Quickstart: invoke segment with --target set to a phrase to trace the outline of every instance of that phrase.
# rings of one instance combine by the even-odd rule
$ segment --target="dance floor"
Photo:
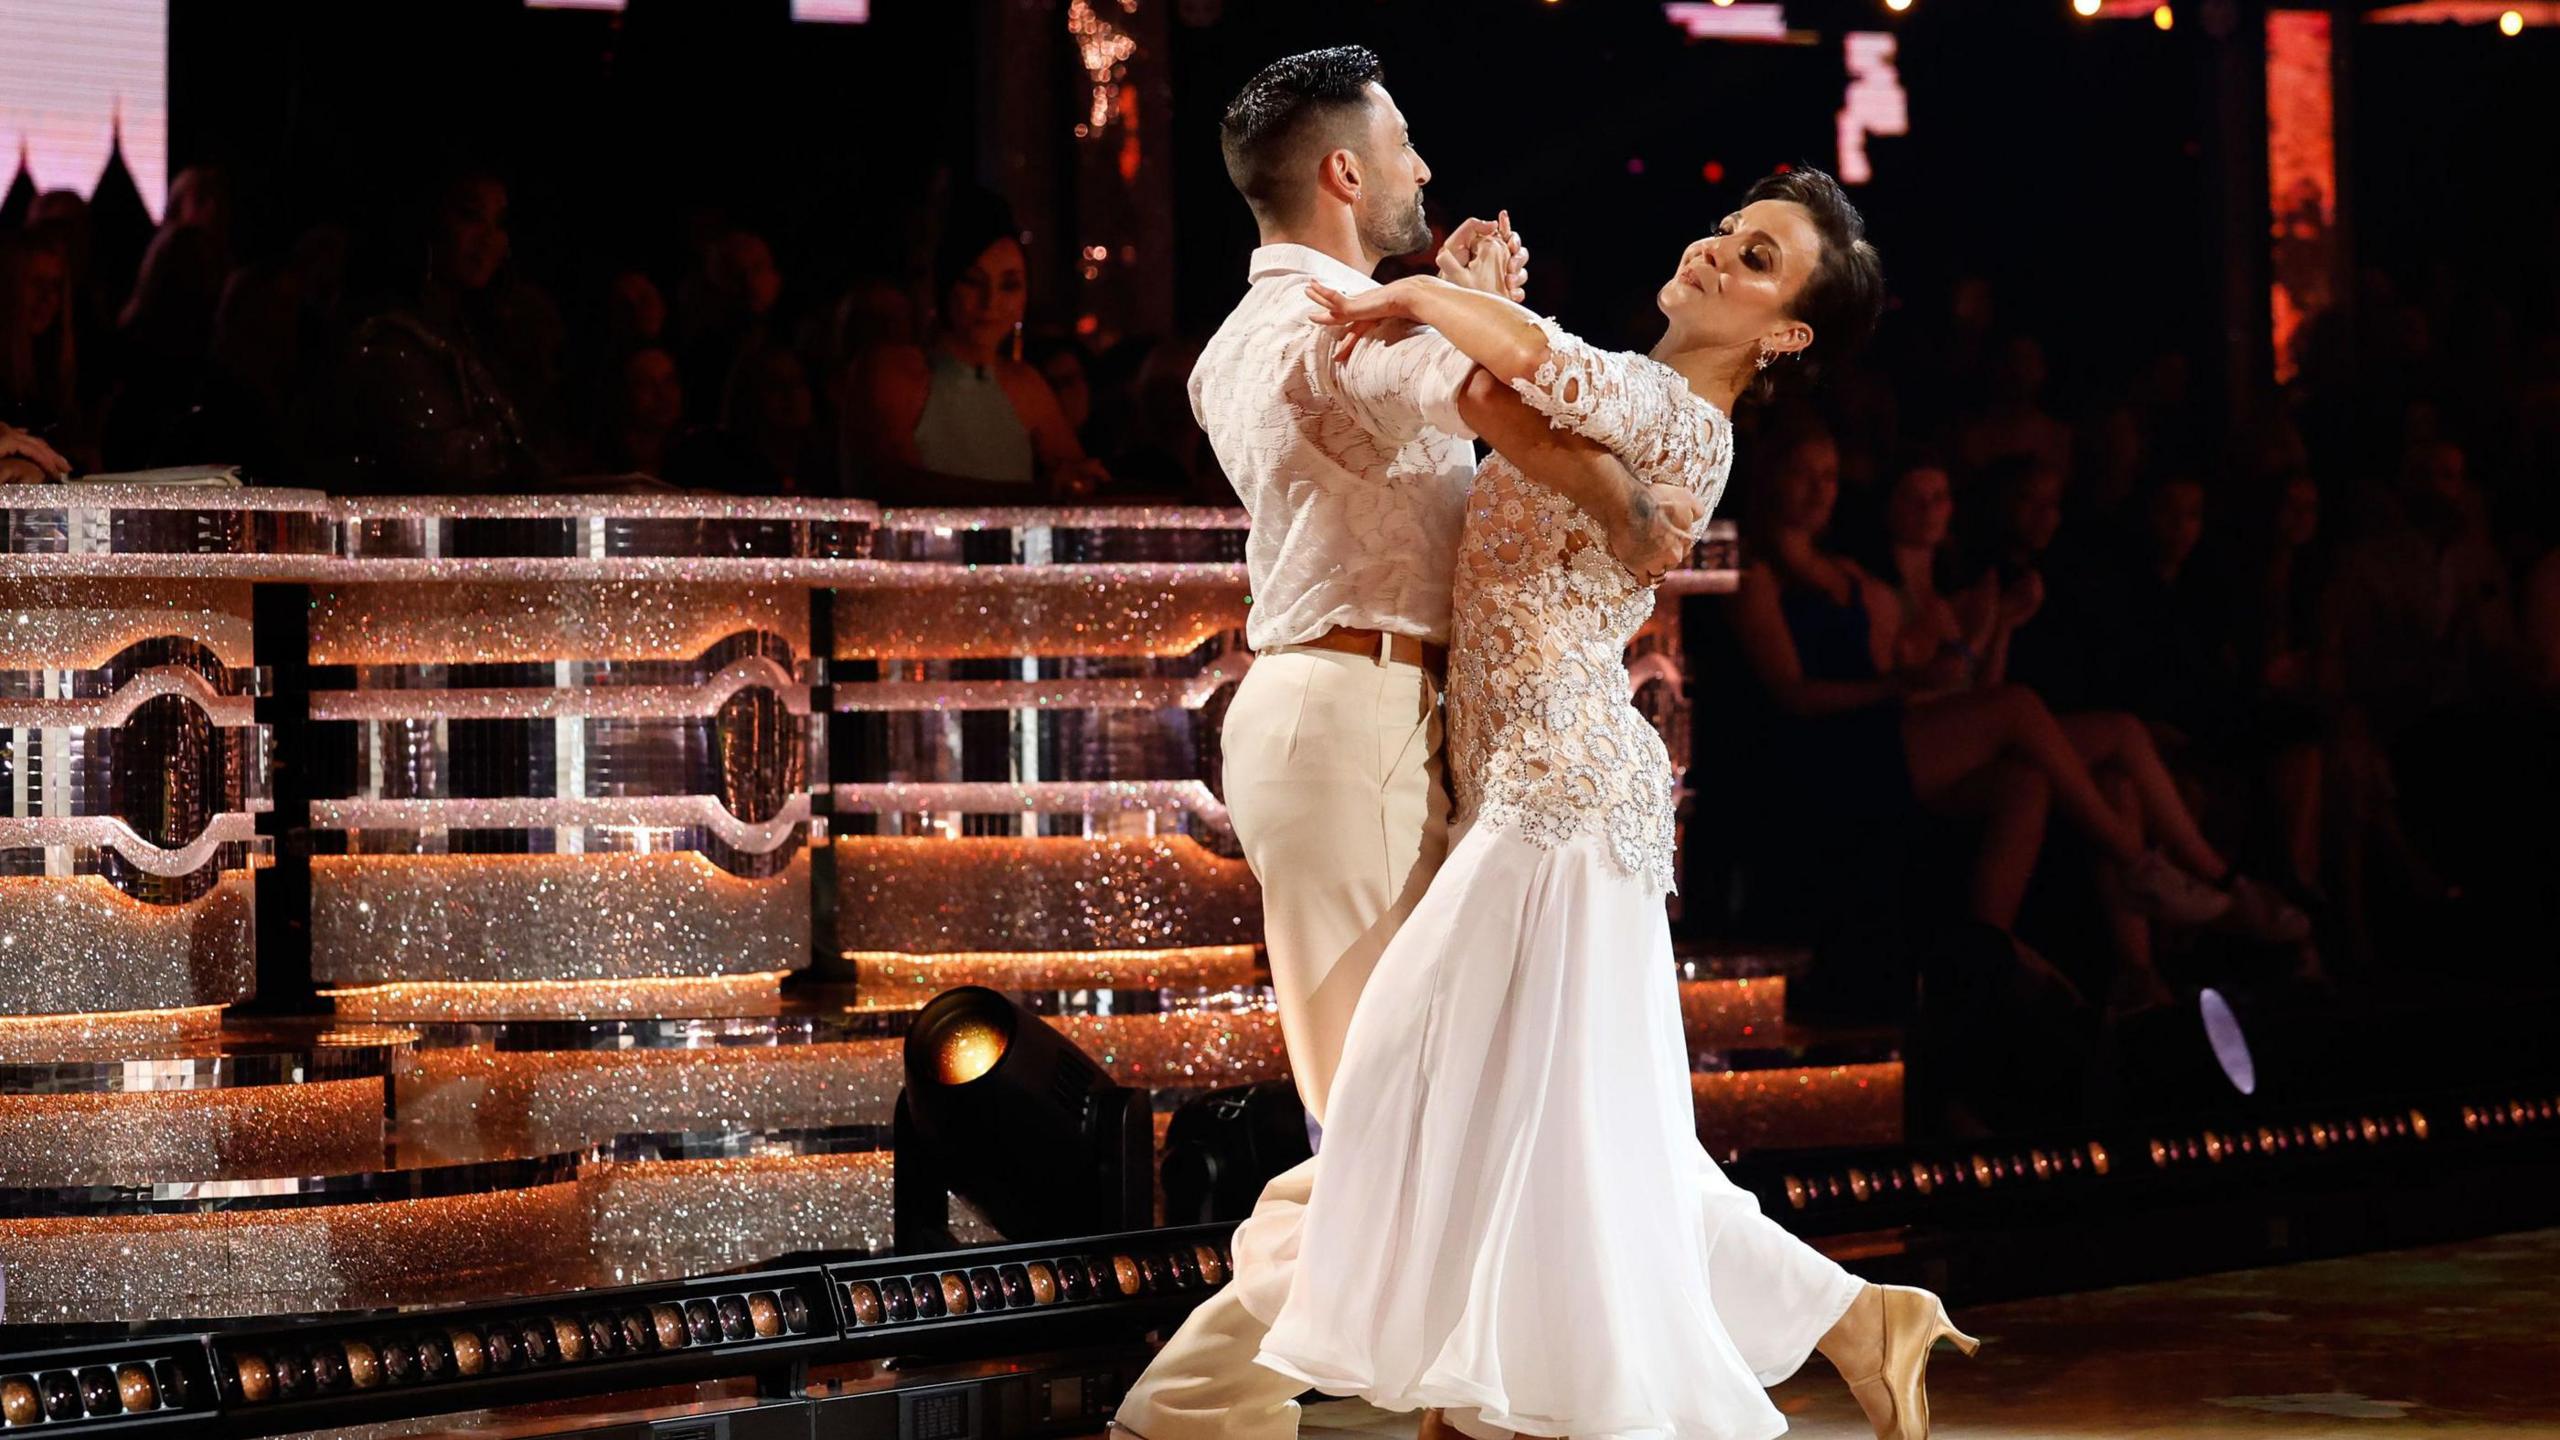
[[[2560,1435],[2560,1229],[2473,1242],[1966,1309],[1957,1318],[1987,1343],[1972,1363],[1941,1349],[1931,1369],[1935,1434],[1943,1440],[1998,1440],[2163,1437],[2185,1440]],[[1863,1440],[1872,1433],[1825,1362],[1818,1358],[1774,1394],[1797,1440]],[[1309,1406],[1304,1427],[1309,1436],[1411,1436],[1414,1422],[1348,1401]]]

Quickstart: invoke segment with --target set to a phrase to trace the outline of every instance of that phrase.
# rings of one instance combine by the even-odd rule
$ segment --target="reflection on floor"
[[[1942,1440],[2067,1440],[2173,1436],[2180,1440],[2560,1435],[2560,1230],[1963,1310],[1958,1319],[1987,1342],[1980,1358],[1969,1363],[1942,1349],[1931,1371],[1935,1434]],[[1774,1394],[1797,1440],[1863,1440],[1872,1434],[1825,1362],[1818,1359]],[[1415,1422],[1348,1401],[1309,1406],[1303,1427],[1309,1436],[1411,1436]]]

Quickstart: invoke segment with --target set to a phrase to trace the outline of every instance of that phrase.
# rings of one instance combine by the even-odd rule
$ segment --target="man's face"
[[[1424,212],[1422,191],[1432,175],[1413,144],[1407,121],[1383,87],[1373,83],[1370,87],[1369,131],[1361,160],[1363,182],[1354,213],[1364,247],[1382,256],[1402,255],[1424,249],[1431,244],[1431,232]]]

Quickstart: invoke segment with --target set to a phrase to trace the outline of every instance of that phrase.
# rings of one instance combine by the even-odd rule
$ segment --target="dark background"
[[[1434,174],[1434,212],[1453,218],[1507,204],[1535,251],[1535,302],[1614,344],[1648,340],[1649,296],[1676,250],[1736,204],[1745,185],[1782,161],[1833,165],[1845,29],[1894,30],[1913,133],[1869,139],[1876,180],[1858,191],[1898,295],[1884,343],[1907,342],[1960,275],[1996,277],[2002,324],[2046,339],[2061,405],[2174,347],[2219,381],[2225,268],[2264,265],[2225,241],[2264,222],[2221,203],[2217,146],[2262,143],[2216,125],[2212,47],[2198,3],[2165,35],[2142,21],[2081,22],[2058,0],[1922,0],[1900,18],[1872,0],[1790,4],[1790,22],[1824,35],[1814,46],[1690,42],[1650,4],[1619,0],[1304,0],[1289,4],[1191,1],[1172,20],[1175,311],[1183,331],[1206,332],[1233,294],[1253,231],[1216,158],[1214,121],[1236,86],[1274,55],[1349,40],[1376,48]],[[878,0],[867,26],[791,24],[784,0],[634,0],[623,14],[528,10],[514,0],[253,7],[181,0],[172,8],[173,164],[223,162],[239,181],[245,254],[277,250],[317,219],[355,223],[369,267],[396,272],[423,182],[442,167],[487,163],[510,179],[517,261],[530,276],[574,291],[624,261],[679,272],[689,235],[726,221],[766,232],[797,299],[825,298],[853,274],[894,270],[937,189],[977,178],[984,49],[1045,46],[1063,76],[1076,68],[1054,8],[1005,0]],[[2529,316],[2551,316],[2560,239],[2560,35],[2538,29],[2512,40],[2485,26],[2357,25],[2339,103],[2341,176],[2356,257],[2394,272],[2404,295],[2462,287]],[[1056,283],[1034,287],[1034,319],[1065,317],[1073,298]],[[1061,274],[1070,236],[1034,235],[1045,274]]]

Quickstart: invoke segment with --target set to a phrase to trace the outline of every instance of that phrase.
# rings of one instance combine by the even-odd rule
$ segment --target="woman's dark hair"
[[[166,358],[200,355],[209,349],[225,279],[217,238],[206,228],[190,224],[165,229],[152,241],[140,266],[134,289],[119,318],[123,338],[143,353]]]
[[[1748,190],[1744,204],[1782,200],[1806,210],[1823,242],[1820,263],[1799,290],[1787,313],[1813,327],[1814,347],[1800,354],[1800,367],[1809,379],[1822,361],[1842,359],[1858,350],[1872,334],[1884,306],[1884,282],[1880,254],[1865,237],[1865,221],[1837,179],[1818,168],[1800,166],[1762,178]],[[1776,367],[1761,376],[1765,392]]]
[[[1300,204],[1291,183],[1304,176],[1303,160],[1319,145],[1325,154],[1336,148],[1357,148],[1365,137],[1369,85],[1381,81],[1384,68],[1378,56],[1362,46],[1342,46],[1290,55],[1265,66],[1230,102],[1221,120],[1221,150],[1230,178],[1260,219],[1286,221],[1294,218]]]
[[[990,247],[1004,239],[1020,239],[1009,207],[1002,199],[982,191],[954,197],[945,216],[933,261],[934,292],[931,298],[938,309],[946,305],[950,290]]]

